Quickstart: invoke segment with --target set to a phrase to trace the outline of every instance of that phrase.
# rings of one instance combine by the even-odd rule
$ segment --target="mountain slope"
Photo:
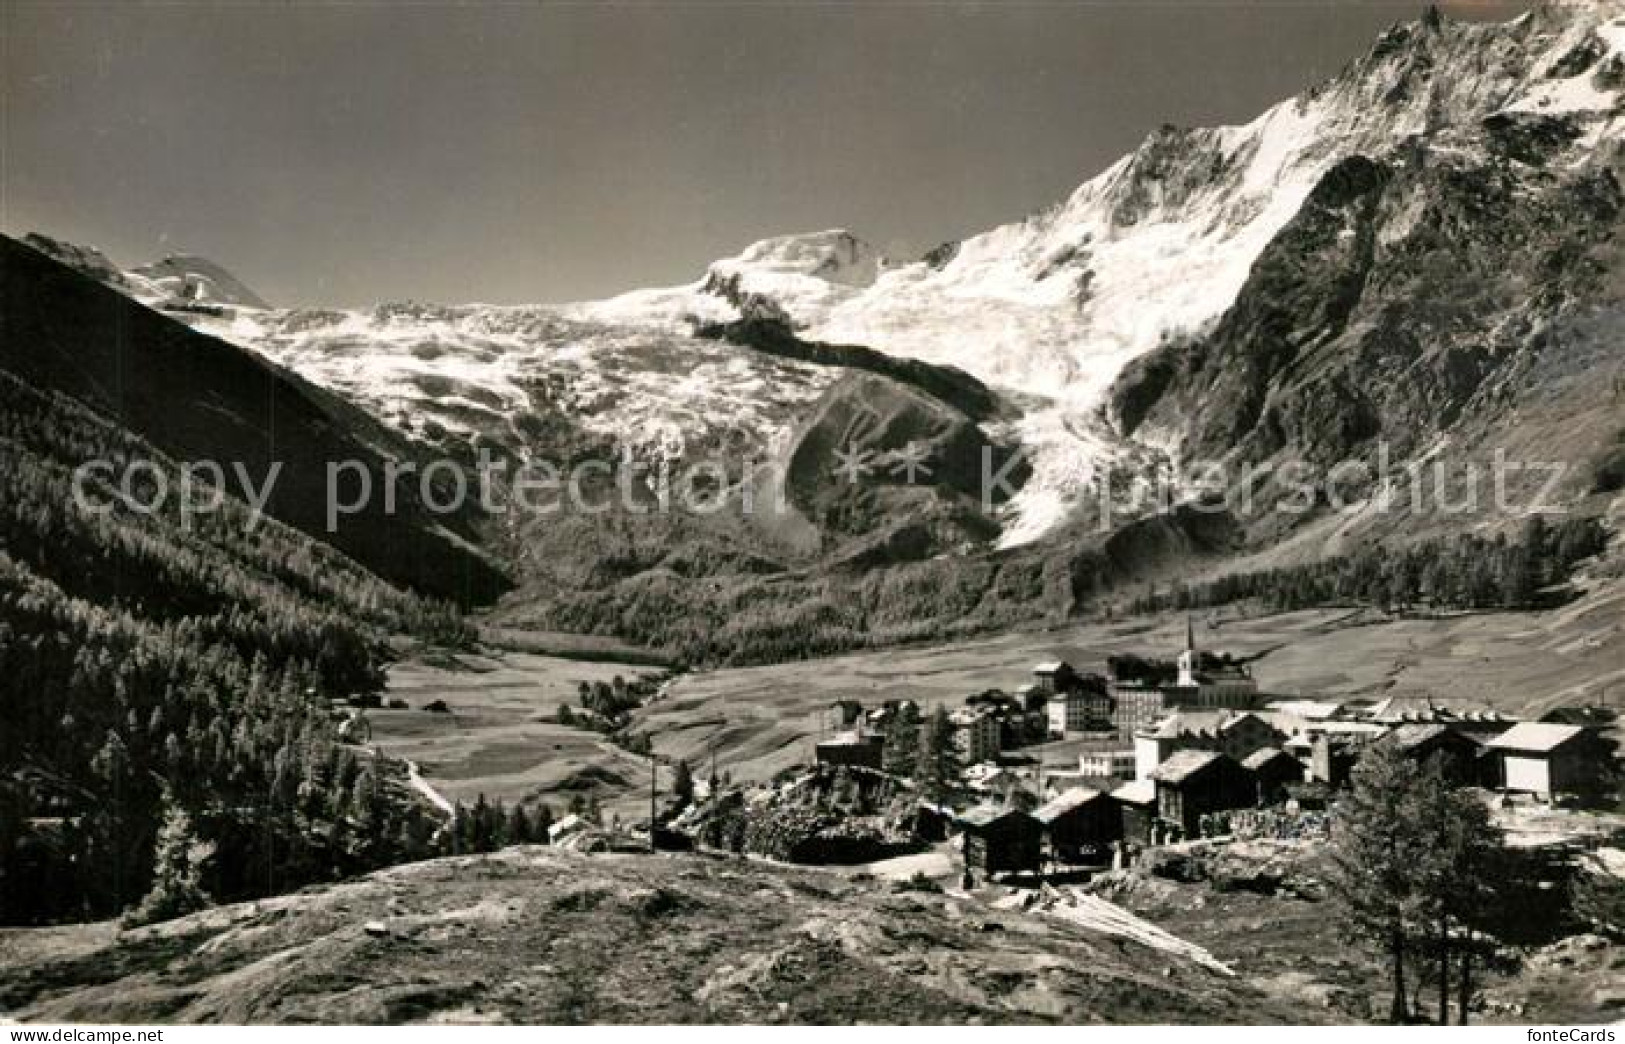
[[[1550,511],[1592,491],[1588,462],[1618,431],[1618,406],[1609,404],[1608,381],[1625,373],[1616,338],[1625,297],[1625,258],[1619,247],[1625,208],[1625,155],[1616,132],[1625,120],[1625,24],[1542,11],[1508,27],[1465,29],[1428,24],[1394,30],[1384,38],[1385,59],[1407,74],[1398,82],[1435,112],[1453,113],[1462,67],[1515,68],[1523,75],[1491,95],[1493,112],[1473,107],[1405,139],[1342,158],[1319,179],[1305,204],[1259,256],[1233,305],[1209,331],[1172,339],[1128,366],[1112,392],[1111,409],[1124,433],[1176,451],[1176,459],[1309,464],[1309,474],[1324,475],[1342,460],[1376,464],[1379,452],[1398,465],[1420,457],[1450,468],[1459,493],[1465,460],[1488,465],[1497,449],[1518,462],[1567,465],[1566,475],[1542,497]],[[1527,471],[1510,479],[1522,505],[1538,503]],[[1475,510],[1458,512],[1457,526],[1491,520],[1488,497]],[[1412,491],[1401,492],[1401,506],[1424,516],[1428,505]],[[1367,475],[1353,486],[1359,497],[1386,492]]]
[[[410,448],[360,412],[251,353],[206,336],[145,307],[18,242],[0,236],[0,367],[36,390],[61,392],[87,405],[182,462],[214,461],[228,471],[239,464],[257,489],[272,478],[267,513],[346,552],[386,578],[467,602],[490,599],[506,585],[500,570],[470,544],[475,518],[468,506],[438,517],[423,506],[421,493],[404,482],[393,508],[376,495],[328,532],[328,469],[352,460],[381,484],[386,459],[406,456]],[[338,494],[350,503],[356,492],[345,488]]]

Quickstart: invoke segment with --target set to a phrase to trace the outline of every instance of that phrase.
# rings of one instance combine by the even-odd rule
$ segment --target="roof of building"
[[[985,706],[967,706],[955,710],[949,714],[948,719],[951,725],[958,727],[972,726],[985,721],[997,721],[997,714],[993,709]]]
[[[1262,767],[1272,761],[1283,758],[1296,763],[1297,759],[1280,748],[1272,747],[1264,747],[1245,758],[1242,763],[1247,769],[1254,770]]]
[[[1157,782],[1176,784],[1186,781],[1195,775],[1207,769],[1226,756],[1218,752],[1191,750],[1183,750],[1175,753],[1160,764],[1152,774],[1152,779]]]
[[[1065,661],[1047,661],[1035,665],[1032,670],[1034,674],[1050,674],[1059,672],[1063,668],[1067,668],[1071,666]]]
[[[1264,712],[1226,710],[1177,710],[1140,735],[1161,739],[1175,739],[1185,736],[1218,736],[1234,728],[1248,718],[1253,718],[1275,730],[1284,733],[1292,730],[1281,728],[1278,720]]]
[[[879,745],[883,743],[883,737],[878,734],[871,734],[854,731],[846,731],[834,735],[826,739],[819,741],[816,745],[821,747],[830,746],[848,746]]]
[[[958,817],[959,822],[969,827],[983,827],[1010,817],[1017,817],[1022,820],[1033,820],[1032,815],[1017,808],[992,805],[981,805],[962,813]]]
[[[1291,714],[1309,721],[1324,721],[1335,717],[1344,711],[1344,705],[1338,702],[1301,699],[1274,700],[1267,705],[1267,709],[1282,713]]]
[[[1586,730],[1582,726],[1523,722],[1514,726],[1502,734],[1488,741],[1488,746],[1496,749],[1543,753],[1550,752],[1584,734]]]
[[[1068,790],[1057,796],[1034,811],[1033,816],[1041,822],[1049,824],[1059,817],[1089,802],[1105,797],[1101,791],[1082,787],[1076,787]]]
[[[578,814],[571,813],[550,825],[549,830],[549,836],[554,839],[586,828],[591,825]]]
[[[1392,729],[1382,740],[1405,750],[1413,750],[1431,743],[1453,737],[1468,743],[1475,743],[1476,741],[1441,724],[1405,724]]]
[[[1511,720],[1488,704],[1441,703],[1424,694],[1395,696],[1384,699],[1365,711],[1364,715],[1371,720],[1395,723],[1403,722],[1428,723],[1455,721],[1468,722],[1493,722]]]
[[[1150,804],[1156,800],[1155,783],[1152,779],[1142,779],[1125,784],[1111,792],[1111,797],[1123,803],[1136,804]]]
[[[1105,758],[1127,760],[1131,760],[1136,756],[1133,747],[1113,747],[1086,748],[1078,751],[1078,756],[1080,760],[1087,758]]]

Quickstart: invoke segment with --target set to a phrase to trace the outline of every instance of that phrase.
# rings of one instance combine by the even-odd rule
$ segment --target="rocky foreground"
[[[1290,1022],[1336,1020],[1335,1011],[1305,1009],[1189,959],[1048,917],[994,907],[980,898],[734,860],[576,853],[525,846],[488,856],[449,858],[394,868],[359,880],[265,901],[225,906],[140,930],[121,931],[112,923],[0,932],[0,1015],[25,1021],[294,1023],[511,1022],[933,1023],[946,1022]]]

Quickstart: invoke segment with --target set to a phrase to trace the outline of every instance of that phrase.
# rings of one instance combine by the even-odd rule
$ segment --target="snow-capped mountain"
[[[1555,4],[1506,24],[1456,24],[1431,13],[1419,23],[1397,26],[1336,77],[1240,126],[1188,129],[1166,126],[1054,207],[904,263],[890,262],[852,233],[836,230],[762,240],[682,286],[634,291],[603,301],[527,307],[385,305],[368,311],[269,309],[218,273],[194,283],[163,265],[126,274],[128,290],[176,295],[175,284],[206,287],[201,299],[232,307],[196,310],[188,321],[293,368],[418,437],[492,440],[521,453],[536,449],[537,418],[562,417],[588,433],[669,453],[722,443],[771,452],[841,373],[695,334],[697,324],[756,318],[786,321],[806,340],[853,345],[963,370],[1004,396],[1014,412],[989,428],[1029,447],[1033,476],[1004,513],[1003,545],[1033,541],[1067,518],[1107,465],[1153,450],[1177,455],[1183,435],[1174,424],[1140,424],[1131,443],[1105,405],[1113,383],[1129,364],[1165,344],[1208,332],[1237,300],[1256,262],[1333,170],[1353,155],[1402,164],[1424,153],[1483,152],[1491,117],[1546,116],[1573,124],[1560,161],[1572,164],[1618,140],[1625,94],[1625,4],[1609,3]]]

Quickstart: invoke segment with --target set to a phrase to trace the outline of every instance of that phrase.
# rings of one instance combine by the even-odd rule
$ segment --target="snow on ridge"
[[[1470,135],[1481,117],[1495,111],[1613,112],[1580,143],[1592,144],[1619,121],[1618,92],[1597,87],[1593,72],[1625,50],[1625,21],[1606,21],[1625,7],[1613,0],[1608,7],[1579,7],[1499,25],[1410,23],[1391,30],[1338,78],[1270,108],[1247,124],[1203,129],[1163,128],[1051,209],[964,240],[944,259],[893,264],[852,233],[838,229],[764,239],[714,263],[693,283],[556,306],[389,306],[348,313],[280,311],[192,321],[353,396],[403,428],[424,415],[462,432],[505,423],[531,407],[529,385],[543,375],[563,382],[569,408],[586,428],[638,442],[660,441],[682,426],[759,426],[767,441],[784,434],[783,408],[812,399],[835,375],[816,368],[789,369],[742,349],[692,339],[693,321],[735,319],[747,294],[773,302],[811,339],[867,345],[892,354],[962,368],[1023,405],[1025,414],[1009,428],[1031,451],[1035,476],[1008,508],[1005,545],[1035,540],[1067,516],[1103,472],[1120,460],[1137,467],[1147,449],[1117,440],[1100,407],[1122,368],[1170,336],[1201,331],[1232,305],[1256,259],[1336,161],[1460,126]],[[1589,32],[1603,40],[1609,52],[1575,77],[1542,79]]]

